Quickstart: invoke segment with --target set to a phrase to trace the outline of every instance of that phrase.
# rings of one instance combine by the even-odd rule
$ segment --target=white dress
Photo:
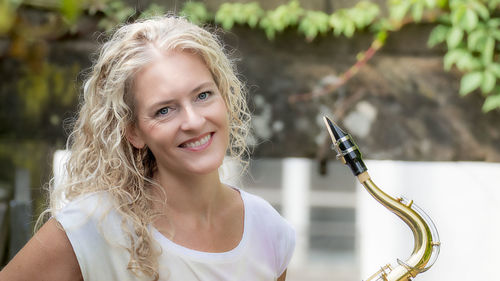
[[[168,239],[153,227],[151,229],[153,236],[162,252],[159,258],[159,268],[160,280],[191,281],[189,280],[218,281],[234,280],[243,281],[269,281],[276,280],[286,269],[291,258],[295,244],[295,231],[276,211],[271,205],[259,197],[238,189],[241,195],[244,205],[244,231],[240,243],[232,250],[220,253],[211,253],[192,250],[177,244]],[[116,281],[148,280],[148,278],[138,277],[128,270],[129,254],[126,249],[129,242],[127,236],[122,229],[122,221],[120,215],[114,210],[110,195],[104,191],[83,195],[72,201],[55,214],[55,218],[59,221],[64,228],[75,253],[85,281]]]

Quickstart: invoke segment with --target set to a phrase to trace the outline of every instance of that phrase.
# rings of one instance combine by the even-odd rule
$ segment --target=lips
[[[199,150],[203,149],[208,146],[211,142],[213,135],[213,133],[208,133],[206,134],[201,136],[187,141],[182,143],[179,147],[184,148],[186,148],[192,150]]]

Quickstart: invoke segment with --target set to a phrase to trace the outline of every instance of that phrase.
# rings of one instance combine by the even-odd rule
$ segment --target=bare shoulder
[[[277,280],[278,281],[285,281],[286,279],[286,269],[282,274]]]
[[[61,225],[54,219],[50,219],[34,236],[9,263],[0,273],[0,281],[8,280],[10,281],[25,280],[55,280],[83,280],[79,265],[70,242]]]

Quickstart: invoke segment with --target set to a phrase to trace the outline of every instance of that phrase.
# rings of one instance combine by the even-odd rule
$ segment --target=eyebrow
[[[193,89],[189,94],[190,95],[197,92],[206,87],[210,87],[215,86],[215,83],[212,81],[208,81],[202,83]],[[148,107],[151,109],[153,109],[159,106],[171,103],[176,99],[170,99],[168,100],[164,100],[153,103],[151,106]]]

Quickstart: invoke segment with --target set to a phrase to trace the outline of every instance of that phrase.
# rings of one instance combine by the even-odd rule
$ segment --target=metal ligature
[[[337,157],[346,165],[347,165],[365,188],[377,201],[396,215],[406,223],[412,231],[414,239],[414,246],[412,254],[408,259],[404,261],[397,259],[397,265],[393,266],[389,264],[381,267],[382,268],[371,276],[365,281],[375,280],[376,281],[404,281],[411,280],[418,274],[426,271],[433,265],[439,255],[440,245],[438,233],[434,224],[430,218],[419,208],[412,201],[401,198],[396,199],[390,196],[377,187],[371,179],[366,167],[362,159],[361,152],[351,136],[334,123],[324,115],[324,121],[333,142],[333,148],[338,152]]]

